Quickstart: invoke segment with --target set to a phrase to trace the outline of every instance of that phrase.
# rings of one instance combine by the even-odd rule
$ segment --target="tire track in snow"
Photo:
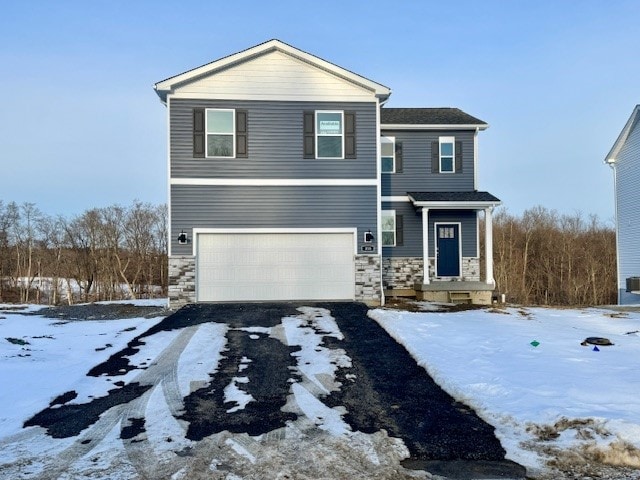
[[[105,411],[95,423],[82,431],[74,443],[62,451],[47,457],[43,464],[43,473],[29,477],[46,480],[59,478],[100,443],[116,425],[120,423],[120,430],[129,424],[128,418],[143,418],[151,393],[150,389],[141,396],[125,404],[117,405]],[[131,383],[137,382],[143,385],[162,385],[167,405],[172,413],[182,411],[183,405],[178,384],[177,367],[181,355],[198,329],[198,326],[184,328],[147,368],[134,377]],[[144,475],[145,465],[158,463],[149,459],[157,457],[148,441],[134,442],[124,440],[125,449],[136,470],[141,470]],[[36,428],[13,436],[0,442],[0,447],[8,447],[12,444],[34,441],[45,434],[44,429]],[[20,464],[26,464],[28,459],[21,459]],[[55,444],[47,450],[55,452]],[[43,452],[38,452],[41,459]],[[2,468],[10,468],[9,464]]]

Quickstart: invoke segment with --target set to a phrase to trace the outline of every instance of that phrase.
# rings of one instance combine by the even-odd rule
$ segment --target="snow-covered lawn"
[[[78,393],[77,402],[86,402],[89,398],[102,396],[115,387],[105,378],[86,377],[88,369],[106,360],[113,354],[124,348],[128,342],[160,321],[162,317],[152,319],[140,318],[94,321],[68,321],[36,316],[25,316],[19,312],[35,312],[45,307],[33,305],[21,306],[0,304],[0,396],[0,438],[19,432],[22,428],[22,423],[37,412],[47,407],[55,397],[65,392],[74,391]],[[166,299],[117,303],[134,303],[141,306],[166,306]],[[117,379],[127,381],[127,376]],[[146,351],[150,356],[154,352]]]
[[[640,468],[640,336],[640,313],[617,313],[610,310],[596,309],[505,308],[442,313],[430,311],[416,313],[382,309],[371,310],[369,315],[385,328],[448,393],[471,406],[489,423],[495,426],[498,437],[508,452],[506,457],[535,470],[547,453],[554,456],[571,451],[572,462],[596,457],[607,462]],[[581,345],[587,337],[607,337],[614,346]]]
[[[243,478],[239,476],[223,477],[219,465],[234,465],[239,471],[288,472],[293,475],[303,470],[316,478],[323,462],[339,473],[333,478],[423,478],[421,474],[404,472],[397,464],[408,453],[402,442],[381,432],[369,435],[353,431],[344,420],[345,408],[324,405],[323,397],[341,386],[336,380],[337,368],[350,368],[351,360],[342,349],[326,347],[324,337],[343,338],[329,310],[302,307],[275,326],[241,328],[257,341],[265,335],[299,349],[293,353],[300,378],[291,382],[291,392],[284,410],[296,413],[299,418],[282,430],[258,437],[222,432],[197,442],[185,438],[186,423],[178,418],[184,396],[208,383],[228,348],[226,335],[233,327],[223,323],[206,323],[146,336],[140,349],[128,358],[134,369],[118,377],[88,377],[86,371],[126,347],[127,343],[156,324],[163,318],[66,321],[19,313],[7,305],[0,305],[0,478],[7,471],[22,478],[35,478],[52,468],[63,478],[99,478],[108,470],[112,478],[132,478],[143,470],[148,479],[169,468],[176,479],[188,478],[203,468],[216,478]],[[388,331],[447,392],[474,408],[491,425],[508,453],[507,457],[527,467],[538,478],[566,478],[545,471],[551,458],[559,472],[576,471],[577,464],[604,463],[639,469],[618,477],[610,473],[601,478],[640,478],[640,313],[622,313],[601,309],[513,308],[447,312],[427,311],[416,313],[382,308],[369,311],[369,315]],[[38,427],[22,428],[25,421],[48,406],[57,395],[73,391],[78,395],[71,403],[84,403],[107,394],[116,380],[154,385],[138,399],[105,412],[95,425],[73,438],[51,439]],[[249,378],[243,373],[254,359],[242,357],[237,374],[223,391],[231,414],[256,401],[243,390]],[[119,433],[131,417],[146,418],[145,434],[125,442]],[[614,346],[580,345],[588,337],[607,337]],[[165,306],[166,300],[133,302],[145,306]],[[27,306],[22,312],[36,310],[41,307]]]

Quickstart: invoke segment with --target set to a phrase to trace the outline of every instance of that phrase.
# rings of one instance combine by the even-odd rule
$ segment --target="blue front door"
[[[460,228],[459,224],[436,224],[437,257],[436,260],[436,275],[440,277],[456,277],[460,276]]]

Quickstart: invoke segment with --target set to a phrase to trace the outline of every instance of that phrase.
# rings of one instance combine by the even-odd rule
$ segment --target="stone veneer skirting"
[[[382,290],[380,280],[380,255],[355,255],[355,299],[359,301],[375,303],[381,302],[382,296]]]
[[[423,261],[422,257],[387,257],[382,260],[383,289],[388,290],[413,290],[415,284],[421,284],[423,281]],[[480,281],[480,259],[477,257],[462,257],[462,281]],[[429,263],[430,281],[437,281],[438,279],[435,275],[435,258],[429,258]]]
[[[195,281],[196,261],[195,256],[173,256],[169,258],[169,283],[168,287],[169,301],[169,308],[176,309],[181,307],[187,304],[196,302],[196,288]]]

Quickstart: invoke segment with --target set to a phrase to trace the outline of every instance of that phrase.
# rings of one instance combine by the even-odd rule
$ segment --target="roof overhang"
[[[611,165],[616,163],[618,154],[624,145],[626,141],[633,129],[636,124],[640,118],[640,105],[636,105],[630,117],[621,132],[607,156],[605,158],[604,162]]]
[[[161,81],[155,84],[154,89],[164,104],[167,96],[180,86],[250,60],[259,56],[275,51],[279,51],[299,60],[343,79],[369,91],[382,102],[386,101],[391,93],[390,88],[378,83],[296,48],[276,39],[274,39],[220,59]]]
[[[424,195],[429,196],[428,194],[413,193],[407,193],[407,195],[414,206],[424,208],[444,210],[483,210],[489,208],[494,208],[502,204],[500,200],[486,192],[464,192],[471,198],[461,199],[452,198],[446,200],[447,192],[440,194],[435,194],[433,198],[424,198]],[[454,194],[459,192],[453,192]]]
[[[490,126],[487,124],[381,124],[381,129],[384,130],[485,130]]]

